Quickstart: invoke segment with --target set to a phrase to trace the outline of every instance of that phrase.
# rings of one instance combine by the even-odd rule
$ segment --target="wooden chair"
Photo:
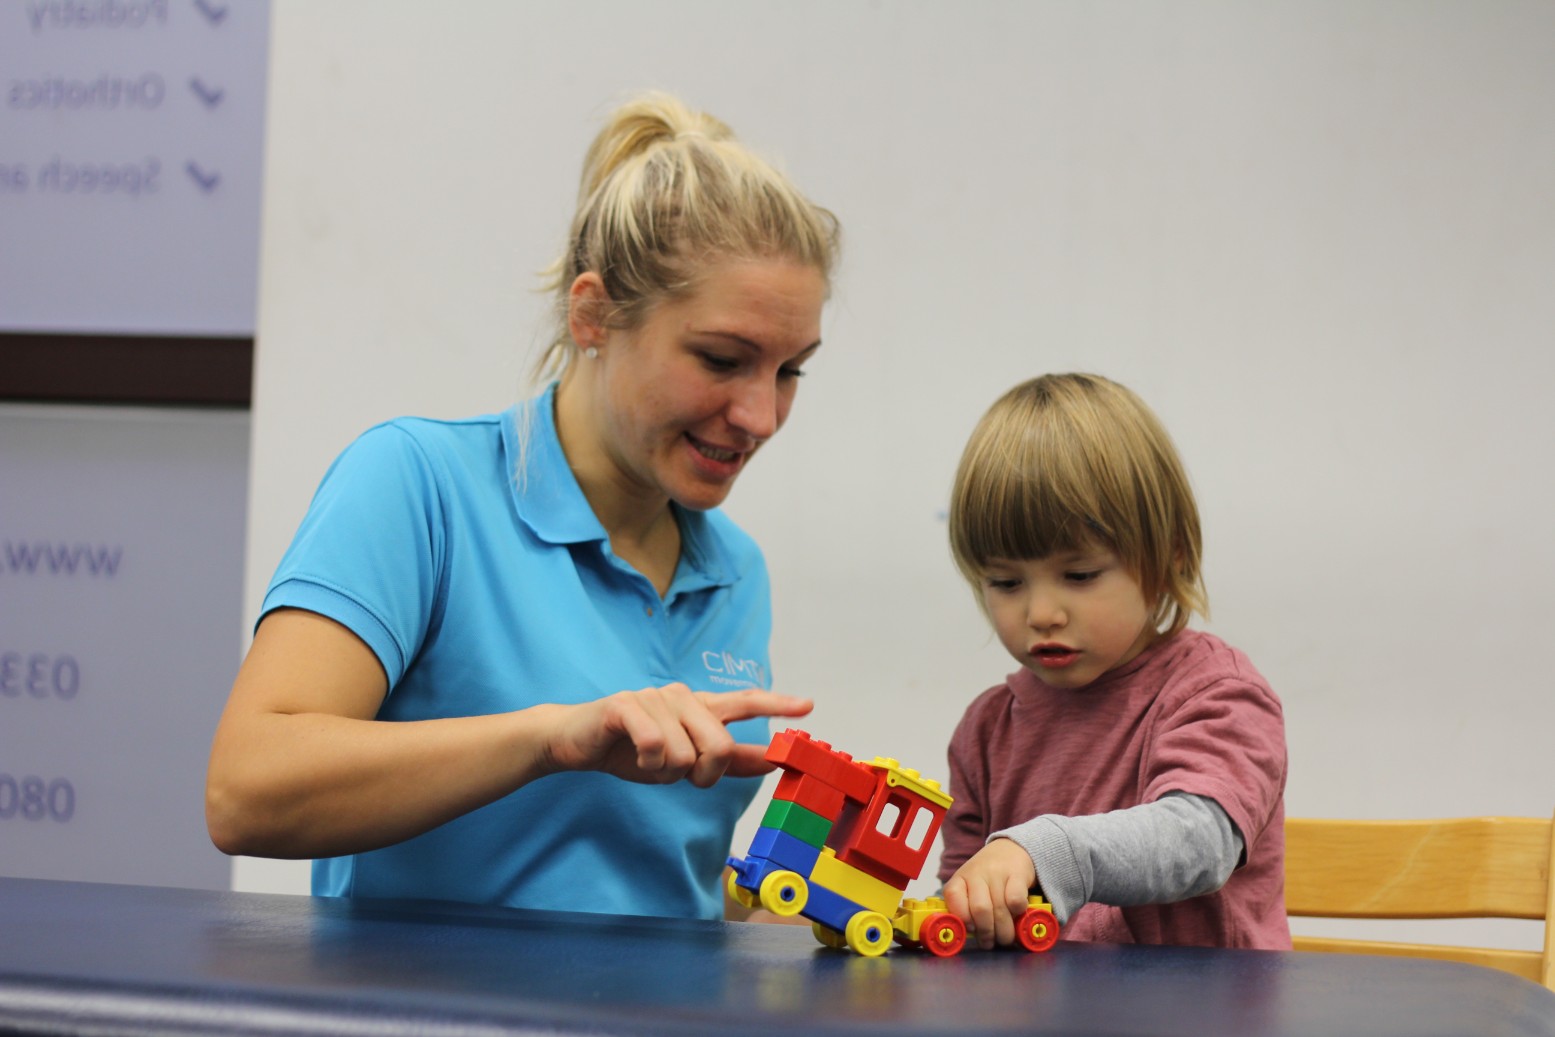
[[[1465,962],[1506,970],[1555,990],[1555,885],[1551,878],[1552,853],[1555,849],[1555,823],[1552,819],[1488,817],[1463,819],[1366,821],[1293,818],[1286,821],[1286,906],[1289,916],[1337,918],[1516,918],[1545,920],[1543,952],[1298,936],[1293,940],[1296,950],[1410,956]]]

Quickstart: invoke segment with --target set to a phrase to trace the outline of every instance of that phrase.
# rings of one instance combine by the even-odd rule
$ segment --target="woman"
[[[316,859],[313,890],[328,895],[428,897],[557,909],[718,917],[723,903],[719,879],[734,827],[765,770],[766,718],[804,716],[810,703],[768,691],[770,606],[765,566],[757,546],[716,509],[756,450],[785,423],[803,366],[820,348],[819,320],[838,243],[835,220],[737,142],[723,123],[651,94],[617,110],[589,149],[567,250],[552,272],[561,325],[538,370],[554,380],[540,396],[502,414],[455,422],[402,419],[369,430],[332,465],[265,598],[260,621],[214,738],[207,787],[207,819],[213,842],[226,853]]]

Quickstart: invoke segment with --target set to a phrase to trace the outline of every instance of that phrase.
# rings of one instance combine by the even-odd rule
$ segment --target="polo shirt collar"
[[[540,396],[510,408],[501,428],[507,471],[514,473],[511,490],[518,517],[539,539],[556,545],[599,542],[608,553],[608,534],[590,507],[563,453],[555,423],[555,396],[558,383],[552,382]],[[673,505],[682,533],[682,557],[667,598],[679,593],[733,584],[739,577],[723,538],[707,514]],[[517,467],[520,457],[525,463],[523,472]]]

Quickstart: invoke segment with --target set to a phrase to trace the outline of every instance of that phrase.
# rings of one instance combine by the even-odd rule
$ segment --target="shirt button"
[[[645,609],[646,615],[650,618],[652,618],[654,614],[654,609],[650,606]]]

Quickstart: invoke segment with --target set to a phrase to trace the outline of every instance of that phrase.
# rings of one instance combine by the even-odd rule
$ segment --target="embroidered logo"
[[[737,658],[727,651],[703,651],[702,660],[708,674],[708,679],[713,683],[735,688],[767,688],[768,676],[763,666],[755,660]]]

